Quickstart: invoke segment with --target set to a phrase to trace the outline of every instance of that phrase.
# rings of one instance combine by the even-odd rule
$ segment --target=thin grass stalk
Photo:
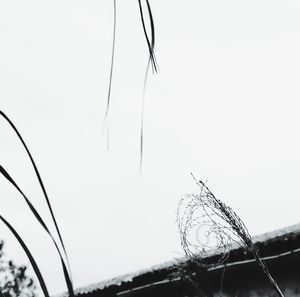
[[[2,166],[0,164],[0,172],[17,190],[23,197],[26,203],[37,220],[47,233],[50,237],[55,246],[60,258],[63,270],[66,283],[70,296],[74,296],[73,286],[67,269],[60,250],[54,238],[47,225],[42,218],[38,212],[27,197],[14,180]]]
[[[259,254],[258,250],[257,249],[253,244],[252,242],[253,248],[252,253],[253,253],[257,262],[262,269],[263,271],[267,276],[270,282],[275,289],[279,295],[279,296],[284,297],[284,295],[277,283],[272,276],[269,271],[265,263],[262,259],[262,258]]]
[[[26,144],[21,135],[16,127],[6,114],[2,111],[0,109],[0,116],[2,116],[8,123],[14,131],[18,137],[22,144],[30,160],[41,188],[44,196],[54,224],[61,244],[64,252],[69,270],[71,276],[71,271],[68,256],[66,250],[65,245],[62,238],[61,233],[58,226],[49,198],[45,187],[43,181],[36,164]]]
[[[150,23],[150,28],[151,36],[150,40],[145,25],[144,15],[142,5],[140,0],[139,2],[139,6],[141,19],[143,27],[144,34],[146,39],[149,51],[149,56],[147,64],[146,69],[143,88],[142,108],[141,115],[140,139],[140,173],[142,172],[143,162],[144,139],[144,113],[145,99],[146,87],[147,83],[150,64],[151,64],[153,73],[158,71],[157,63],[154,52],[155,42],[155,30],[154,21],[150,4],[148,0],[146,0],[147,9]]]
[[[238,235],[239,237],[253,255],[272,285],[275,289],[279,295],[279,296],[284,297],[284,296],[276,281],[274,279],[270,273],[265,263],[259,254],[259,252],[253,242],[248,230],[243,222],[232,209],[219,200],[214,195],[209,189],[203,182],[199,181],[200,186],[202,187],[212,196],[224,213],[225,219],[231,225],[233,229]]]
[[[61,259],[62,264],[66,281],[70,296],[74,296],[71,271],[69,259],[66,250],[55,216],[45,187],[38,169],[36,164],[26,144],[18,130],[14,124],[4,112],[0,110],[0,116],[2,116],[14,131],[18,137],[24,148],[30,160],[41,188],[47,204],[53,222],[60,241],[60,243],[63,249],[64,255],[66,259],[68,269],[66,266],[59,248],[54,238],[44,222],[44,227],[43,225],[36,215],[35,215],[38,220],[51,237],[55,245]],[[1,173],[13,184],[22,195],[26,201],[28,205],[34,214],[32,203],[28,204],[30,202],[21,190],[13,180],[4,169],[1,165],[2,170],[3,169]]]
[[[270,273],[265,263],[260,256],[258,251],[254,244],[247,228],[244,223],[234,211],[214,196],[214,195],[205,184],[201,181],[197,182],[215,201],[224,215],[223,219],[230,224],[232,228],[236,233],[241,240],[244,243],[255,258],[257,262],[269,280],[271,284],[280,297],[284,297],[283,293],[274,279]]]
[[[12,226],[4,217],[0,215],[0,220],[6,225],[16,238],[19,243],[25,252],[29,260],[38,279],[40,285],[45,297],[49,297],[49,293],[48,292],[47,287],[41,273],[39,268],[34,258],[25,243],[17,232]],[[2,292],[1,291],[3,297],[4,296]]]
[[[155,43],[155,29],[153,16],[152,11],[149,0],[146,0],[147,9],[149,17],[150,24],[151,40],[151,47],[153,55],[153,63],[150,63],[154,65],[153,66],[152,70],[157,73],[158,69],[157,61],[155,55],[154,51]],[[150,56],[150,61],[151,59],[151,54]]]
[[[148,35],[145,23],[145,20],[144,13],[141,0],[138,0],[140,15],[144,34],[147,44],[149,52],[152,67],[154,72],[158,72],[158,68],[156,58],[154,53],[155,37],[155,30],[153,16],[150,4],[148,0],[146,0],[147,10],[150,22],[150,24],[151,40]]]
[[[144,143],[144,118],[145,102],[146,88],[148,75],[149,71],[150,63],[150,56],[147,63],[147,64],[144,81],[143,91],[142,104],[141,117],[140,136],[140,174],[142,171],[143,165],[143,161]]]
[[[107,150],[109,150],[109,142],[110,144],[109,137],[109,123],[108,119],[110,106],[111,97],[112,83],[114,68],[115,51],[116,37],[116,29],[117,11],[117,7],[116,0],[113,0],[113,36],[112,41],[111,60],[110,69],[109,84],[108,88],[107,101],[105,115],[103,123],[103,131],[106,125],[107,135]]]

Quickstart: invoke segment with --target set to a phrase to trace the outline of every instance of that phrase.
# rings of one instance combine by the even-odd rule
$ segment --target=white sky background
[[[24,137],[35,158],[46,185],[69,252],[76,288],[153,265],[183,255],[175,222],[175,211],[180,198],[184,193],[198,191],[190,175],[191,170],[199,179],[208,180],[208,185],[216,196],[231,206],[243,218],[252,235],[299,222],[300,142],[299,138],[300,23],[300,1],[256,0],[252,1],[228,0],[151,1],[157,32],[156,54],[160,70],[158,75],[150,77],[147,89],[145,111],[145,146],[143,175],[139,176],[139,135],[143,82],[147,58],[147,50],[140,22],[137,1],[118,1],[118,10],[116,55],[110,114],[111,151],[106,153],[102,125],[106,101],[109,74],[113,13],[112,0],[54,0],[50,1],[30,0],[0,1],[0,106],[12,119]],[[1,213],[11,221],[29,245],[43,270],[51,294],[63,292],[65,288],[58,258],[50,241],[32,217],[21,197],[2,177],[0,187]],[[50,222],[45,203],[26,154],[8,125],[0,121],[0,163],[7,169]],[[9,257],[27,263],[26,258],[5,228],[1,227],[1,238],[6,239],[6,251]]]

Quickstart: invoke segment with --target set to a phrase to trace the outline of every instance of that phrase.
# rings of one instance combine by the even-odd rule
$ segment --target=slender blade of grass
[[[14,235],[19,243],[22,247],[26,254],[32,266],[40,284],[40,285],[45,297],[49,297],[49,294],[46,285],[39,268],[34,258],[26,245],[20,236],[17,232],[7,220],[5,220],[0,214],[0,218],[3,223],[7,226]],[[3,294],[0,295],[4,296]]]
[[[155,69],[156,73],[158,71],[158,67],[156,59],[154,52],[155,42],[155,29],[153,16],[151,8],[150,3],[148,0],[146,0],[147,8],[150,22],[150,26],[151,30],[150,29],[151,35],[151,46],[153,54],[153,58],[155,63],[153,64],[157,67]]]
[[[16,127],[6,114],[2,111],[0,109],[0,116],[5,119],[10,126],[14,131],[18,137],[24,148],[25,149],[30,160],[41,188],[47,204],[49,210],[57,233],[60,241],[60,243],[63,249],[64,254],[66,258],[68,268],[71,280],[72,280],[72,278],[70,264],[69,260],[63,240],[52,208],[48,195],[41,176],[38,169],[36,164],[26,144],[21,135]]]
[[[140,137],[140,174],[142,173],[143,163],[144,144],[144,118],[145,102],[146,88],[149,70],[150,63],[150,59],[149,57],[148,61],[145,74],[143,90],[142,107],[141,114],[141,118]]]
[[[110,71],[109,82],[107,98],[106,108],[105,115],[103,123],[103,131],[106,125],[107,133],[107,150],[109,150],[109,125],[108,118],[110,106],[111,96],[112,83],[114,67],[115,50],[116,36],[116,25],[117,11],[116,0],[113,0],[113,32],[112,45],[111,58]]]
[[[63,271],[66,282],[69,294],[69,297],[73,297],[75,296],[73,287],[72,280],[70,279],[68,271],[66,266],[64,262],[62,256],[61,258],[61,262],[63,269]]]
[[[30,201],[22,191],[16,183],[4,168],[0,164],[0,173],[14,186],[23,197],[25,200],[30,209],[36,218],[43,227],[47,232],[48,233],[50,233],[48,228],[47,226],[39,214]]]
[[[153,16],[150,4],[148,0],[146,0],[147,9],[150,22],[150,28],[151,38],[150,40],[146,29],[144,15],[141,0],[139,0],[139,6],[141,19],[143,27],[144,33],[147,43],[149,51],[149,58],[147,64],[145,76],[144,81],[143,91],[142,106],[141,116],[140,139],[140,174],[142,171],[143,163],[144,141],[144,113],[145,99],[146,87],[148,78],[149,68],[149,67],[151,63],[153,73],[158,71],[157,63],[154,52],[155,40],[155,29]]]
[[[151,41],[150,39],[146,28],[145,21],[144,13],[141,0],[138,0],[140,14],[142,25],[148,48],[151,62],[152,67],[154,72],[158,72],[158,68],[156,58],[154,53],[155,35],[155,30],[153,17],[150,5],[150,3],[146,0],[148,14],[150,21]]]
[[[18,185],[14,180],[8,173],[4,168],[4,167],[0,165],[0,172],[17,190],[23,197],[25,201],[34,215],[35,217],[44,229],[47,232],[55,246],[58,253],[61,261],[65,279],[68,288],[69,294],[69,296],[74,296],[72,281],[70,277],[64,261],[60,250],[52,234],[44,221],[30,201]]]

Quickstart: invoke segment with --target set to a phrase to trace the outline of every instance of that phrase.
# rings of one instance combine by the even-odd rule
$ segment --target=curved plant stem
[[[14,131],[18,137],[27,153],[30,160],[43,193],[54,224],[65,256],[68,268],[67,269],[60,251],[54,238],[47,227],[30,202],[25,195],[14,181],[5,170],[1,165],[1,173],[12,183],[25,199],[31,210],[35,216],[41,224],[51,237],[55,245],[61,259],[65,276],[66,281],[68,288],[70,296],[74,296],[72,281],[71,270],[69,261],[65,246],[52,208],[47,192],[40,174],[36,164],[26,144],[18,130],[14,124],[4,112],[0,111],[0,116],[5,119]]]
[[[146,68],[145,78],[144,79],[143,91],[142,106],[141,116],[140,139],[140,173],[142,172],[143,162],[144,140],[144,113],[145,99],[146,87],[147,83],[150,64],[151,64],[153,73],[158,71],[158,68],[157,63],[154,52],[155,42],[155,29],[153,17],[151,8],[150,4],[148,0],[146,0],[147,10],[150,23],[150,32],[151,36],[149,38],[146,28],[143,8],[142,5],[141,0],[138,1],[139,5],[140,15],[143,29],[147,44],[149,52],[149,56]]]
[[[110,105],[111,97],[112,83],[114,67],[115,50],[116,38],[116,27],[117,11],[116,0],[113,0],[113,34],[112,43],[111,60],[110,69],[109,84],[108,88],[107,101],[105,115],[103,125],[103,130],[106,126],[107,132],[107,150],[109,150],[109,121],[108,123]]]
[[[20,236],[17,232],[7,220],[5,220],[0,214],[0,220],[6,225],[16,238],[18,242],[19,242],[26,254],[32,266],[40,284],[40,285],[45,297],[49,297],[49,294],[46,285],[39,268],[35,260],[30,252],[28,248]],[[3,294],[2,292],[2,296],[4,296]]]

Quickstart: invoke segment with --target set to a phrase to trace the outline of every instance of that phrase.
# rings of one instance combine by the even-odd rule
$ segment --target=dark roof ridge
[[[158,271],[171,269],[172,267],[179,266],[187,261],[187,257],[181,257],[183,258],[176,259],[157,265],[141,270],[110,279],[106,280],[93,284],[75,290],[75,294],[78,295],[89,293],[96,291],[105,289],[112,286],[120,286],[123,284],[132,282],[136,278],[142,275],[154,273]],[[283,228],[274,231],[268,232],[258,235],[251,237],[257,247],[267,249],[271,245],[277,244],[282,241],[287,241],[290,237],[295,238],[300,238],[300,223]],[[231,260],[228,262],[233,262],[241,257],[243,262],[250,258],[240,246],[236,245],[232,250],[233,256],[233,261]],[[205,259],[213,259],[216,255],[212,250]],[[286,248],[278,252],[278,254],[285,253],[288,248]],[[300,240],[299,243],[297,241],[297,246],[290,249],[292,250],[300,247]],[[66,296],[64,293],[58,296]],[[229,258],[232,258],[231,254]],[[243,255],[245,257],[243,260]]]

